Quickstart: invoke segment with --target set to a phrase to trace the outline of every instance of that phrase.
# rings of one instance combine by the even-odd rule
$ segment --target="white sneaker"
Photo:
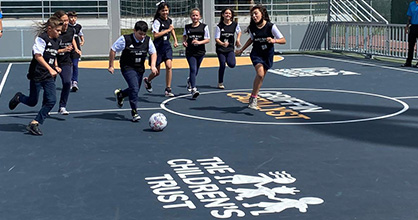
[[[192,96],[192,99],[196,99],[200,94],[196,87],[194,87],[191,92]]]
[[[141,118],[139,114],[138,115],[137,110],[131,110],[132,120],[134,122],[136,122],[140,120]]]
[[[73,92],[77,92],[79,89],[77,81],[73,81],[71,87],[71,91]]]
[[[256,110],[258,109],[257,102],[257,97],[250,97],[249,102],[248,108]]]
[[[62,115],[69,115],[69,113],[66,109],[65,107],[60,107],[58,113]]]
[[[225,87],[223,83],[218,83],[218,88],[221,89],[225,89]]]

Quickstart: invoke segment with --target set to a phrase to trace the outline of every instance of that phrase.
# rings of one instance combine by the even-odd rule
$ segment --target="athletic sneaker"
[[[256,110],[258,109],[257,102],[257,97],[250,97],[249,102],[248,108]]]
[[[192,96],[192,99],[196,99],[200,94],[196,87],[194,87],[191,92]]]
[[[137,110],[136,109],[132,109],[131,112],[132,117],[132,121],[135,122],[139,121],[141,118],[137,112]]]
[[[65,107],[60,107],[58,113],[62,115],[69,115],[69,113],[66,109]]]
[[[143,79],[146,90],[150,93],[152,93],[152,86],[150,81],[148,81],[148,77],[144,77]]]
[[[172,92],[171,88],[169,87],[168,86],[165,90],[165,96],[168,97],[174,97],[175,96]]]
[[[122,90],[120,89],[116,89],[114,92],[116,99],[117,107],[122,108],[123,104],[123,100],[124,102],[122,95]]]
[[[71,87],[71,91],[73,92],[77,92],[79,90],[78,83],[77,81],[73,81]]]
[[[223,83],[218,83],[218,88],[221,89],[225,89],[225,87]]]
[[[21,94],[23,93],[17,92],[14,96],[9,102],[9,108],[10,110],[14,110],[20,102],[19,99],[20,96],[24,94]]]
[[[191,82],[190,84],[190,79],[188,76],[187,81],[186,87],[188,92],[191,92],[192,91]]]
[[[31,134],[39,136],[43,135],[43,134],[39,128],[39,124],[38,123],[34,124],[36,123],[30,123],[26,128]]]

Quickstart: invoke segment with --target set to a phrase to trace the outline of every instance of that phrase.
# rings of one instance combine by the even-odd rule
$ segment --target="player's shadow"
[[[210,90],[216,89],[221,90],[219,89],[215,86],[207,85],[199,85],[198,88],[201,89],[212,89]]]
[[[77,116],[73,118],[84,119],[101,119],[106,120],[123,121],[130,120],[123,115],[116,113],[103,113],[99,114],[93,114],[82,116]]]
[[[209,89],[213,90],[214,89],[219,89],[215,86],[207,85],[198,85],[197,88],[200,89]],[[186,90],[186,85],[180,85],[176,87],[183,89],[181,90]]]
[[[253,113],[242,111],[249,108],[245,107],[247,106],[223,107],[208,106],[206,107],[197,107],[189,108],[193,110],[204,111],[210,111],[219,112],[222,114],[241,114],[249,116],[253,116],[255,114],[251,114]]]
[[[26,126],[28,125],[13,123],[9,124],[0,124],[0,131],[7,132],[26,132]]]
[[[411,109],[398,116],[370,121],[350,123],[333,124],[325,125],[305,126],[308,128],[323,133],[345,139],[350,139],[356,141],[368,142],[376,144],[387,145],[394,147],[418,147],[418,109]],[[375,117],[396,112],[401,108],[366,105],[353,105],[341,104],[319,103],[314,103],[320,106],[325,106],[331,110],[331,112],[326,114],[328,119],[345,118],[348,116],[354,119],[357,118],[367,118],[364,114]],[[332,109],[345,109],[344,115],[339,115],[339,113],[333,113]]]
[[[160,104],[160,102],[154,101],[152,101],[148,100],[148,97],[138,97],[138,102],[149,103],[153,103]],[[116,102],[116,98],[114,97],[107,97],[106,100],[108,100],[112,102]],[[127,96],[124,100],[124,102],[129,102],[129,100]],[[162,96],[164,96],[163,94]]]

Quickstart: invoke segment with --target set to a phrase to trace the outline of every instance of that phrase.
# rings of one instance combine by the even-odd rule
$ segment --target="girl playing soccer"
[[[240,38],[241,34],[241,30],[238,24],[233,20],[234,14],[233,9],[227,8],[222,10],[221,15],[220,21],[216,28],[215,36],[216,46],[216,51],[218,58],[219,62],[218,79],[218,89],[226,89],[223,83],[224,79],[224,75],[226,64],[231,68],[235,68],[236,62],[234,51],[234,42],[237,47],[241,47]],[[235,42],[235,34],[237,34],[237,38]]]
[[[257,109],[257,96],[262,84],[268,69],[272,67],[273,63],[274,49],[274,43],[282,44],[286,44],[286,40],[278,29],[276,25],[271,23],[266,8],[261,5],[255,5],[250,11],[251,16],[251,20],[246,32],[250,32],[250,37],[243,47],[235,52],[240,55],[247,47],[253,44],[253,47],[250,54],[250,57],[256,71],[256,76],[253,83],[253,87],[251,95],[249,99],[249,103],[248,107],[252,109]]]
[[[201,63],[206,52],[205,48],[205,44],[209,43],[210,39],[209,30],[207,25],[200,22],[201,14],[199,9],[196,8],[191,10],[190,17],[193,23],[185,25],[183,36],[183,46],[186,47],[186,56],[189,66],[189,77],[187,80],[187,88],[190,93],[191,91],[192,98],[196,99],[200,94],[196,87],[196,79]]]
[[[64,115],[68,115],[69,113],[66,109],[71,88],[72,68],[71,52],[74,48],[74,50],[79,51],[74,37],[74,29],[68,27],[69,19],[67,14],[61,10],[54,12],[54,16],[60,18],[63,24],[62,32],[60,36],[60,41],[61,39],[59,53],[57,57],[58,59],[58,64],[62,70],[60,74],[61,79],[62,83],[62,88],[59,102],[59,106],[58,113]]]
[[[138,95],[142,80],[143,74],[145,71],[144,63],[148,54],[150,54],[150,59],[151,73],[157,74],[156,61],[157,56],[155,47],[149,36],[145,35],[148,29],[147,23],[143,21],[137,21],[134,28],[134,33],[127,35],[120,36],[111,47],[109,54],[109,66],[108,70],[112,75],[114,72],[114,60],[117,52],[122,52],[120,59],[120,65],[122,74],[128,85],[128,88],[124,90],[118,89],[115,90],[116,101],[119,108],[123,107],[123,101],[125,97],[129,97],[129,101],[131,108],[132,121],[135,122],[141,119],[137,111],[137,107]]]
[[[30,123],[26,128],[32,135],[41,135],[43,134],[39,128],[39,124],[42,124],[55,104],[56,102],[56,95],[55,78],[57,74],[61,72],[61,68],[58,65],[56,57],[58,53],[59,46],[59,42],[58,38],[61,33],[63,23],[59,18],[52,16],[46,23],[42,24],[38,27],[38,35],[32,48],[33,56],[29,69],[27,77],[30,81],[30,85],[29,88],[30,92],[29,96],[26,96],[20,92],[16,93],[14,97],[10,100],[9,105],[10,110],[14,110],[20,102],[28,106],[33,107],[37,104],[39,96],[40,90],[44,90],[42,106],[36,117]]]
[[[78,50],[74,49],[71,53],[71,58],[73,65],[73,69],[71,81],[71,92],[75,92],[79,90],[78,83],[78,72],[79,74],[78,68],[79,58],[80,60],[82,54],[81,50],[81,46],[84,46],[85,38],[82,30],[82,26],[78,23],[77,22],[77,13],[74,11],[69,11],[67,14],[69,18],[69,28],[73,28],[74,32],[74,37]]]
[[[177,40],[172,22],[172,20],[168,17],[170,8],[168,4],[162,1],[158,6],[157,11],[154,17],[152,28],[154,39],[153,41],[157,51],[157,57],[156,66],[158,71],[156,74],[152,73],[147,77],[144,78],[144,85],[148,92],[152,92],[151,81],[160,74],[160,65],[163,61],[165,63],[166,73],[166,82],[165,97],[173,97],[174,95],[171,88],[172,72],[172,65],[173,53],[171,45],[169,40],[171,35],[174,40],[174,47],[176,48],[178,45]]]

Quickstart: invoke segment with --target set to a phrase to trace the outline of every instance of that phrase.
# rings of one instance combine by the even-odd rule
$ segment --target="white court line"
[[[418,74],[418,71],[415,71],[405,68],[385,66],[363,62],[361,62],[345,60],[334,58],[323,57],[311,55],[303,55],[306,56],[321,59],[323,59],[335,61],[347,63],[351,63],[354,64],[370,66],[375,67],[379,67],[385,69],[395,70],[400,71],[409,72]]]
[[[406,97],[393,97],[396,99],[418,99],[418,96],[408,96]]]
[[[401,114],[409,109],[409,106],[404,102],[400,100],[394,98],[381,95],[377,94],[362,92],[346,90],[325,89],[305,88],[265,88],[260,91],[266,91],[270,90],[277,91],[289,91],[317,91],[328,92],[345,93],[370,96],[391,100],[400,104],[403,106],[401,110],[390,114],[368,118],[350,119],[346,120],[334,121],[303,122],[269,122],[247,121],[233,120],[213,118],[198,116],[179,112],[169,109],[166,105],[168,102],[190,96],[189,94],[178,96],[164,100],[160,105],[162,109],[173,114],[185,117],[209,121],[223,122],[230,123],[248,124],[269,125],[317,125],[334,124],[353,123],[369,121],[378,120],[393,117]],[[225,90],[205,92],[200,93],[200,95],[214,94],[219,93],[224,93],[240,91],[251,91],[251,89],[236,89],[234,90]]]
[[[95,113],[114,112],[129,111],[132,109],[104,109],[100,110],[86,110],[74,111],[70,111],[71,116],[73,114]],[[18,114],[20,113],[12,114],[4,114],[0,115],[0,117],[7,117],[26,116],[33,116],[38,114],[37,112],[35,113],[24,113]],[[159,110],[161,110],[160,106],[155,108],[139,108],[136,110],[140,111]],[[55,115],[59,113],[56,112],[50,112],[51,115]]]
[[[11,67],[12,67],[12,63],[9,64],[4,76],[3,77],[2,82],[0,84],[0,97],[2,93],[2,91],[4,86],[10,71]]]

